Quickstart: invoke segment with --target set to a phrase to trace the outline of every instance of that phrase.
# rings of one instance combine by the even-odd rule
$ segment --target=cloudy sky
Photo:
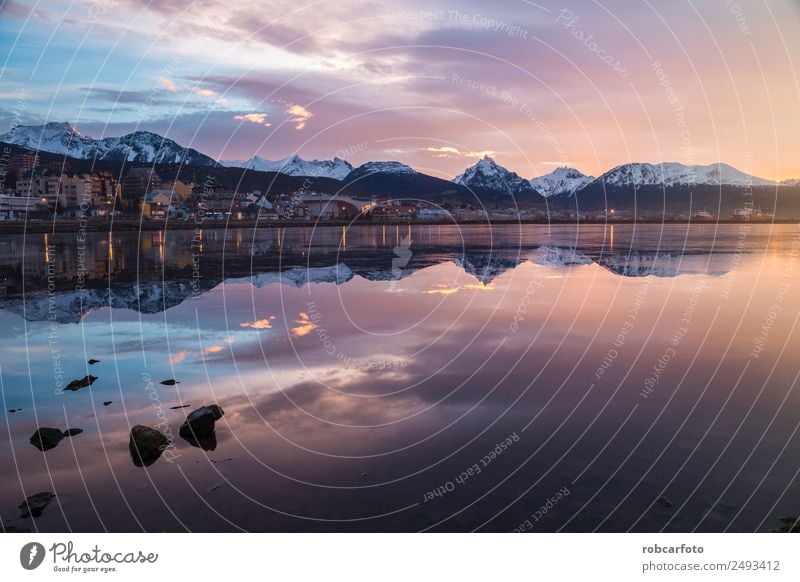
[[[709,164],[720,160],[769,179],[800,176],[800,5],[797,0],[754,0],[597,1],[459,0],[293,1],[143,0],[48,1],[0,0],[0,41],[4,49],[0,83],[0,133],[17,124],[69,121],[82,133],[96,137],[121,135],[138,128],[154,131],[220,159],[244,159],[256,154],[275,160],[297,152],[304,157],[344,157],[355,165],[368,160],[400,160],[430,174],[450,178],[485,153],[523,176],[532,177],[566,164],[595,175],[619,164],[636,161]]]

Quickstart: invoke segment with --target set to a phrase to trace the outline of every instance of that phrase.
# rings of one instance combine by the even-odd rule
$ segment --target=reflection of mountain
[[[181,271],[182,280],[108,284],[106,279],[95,280],[97,288],[57,292],[51,296],[45,291],[28,292],[25,298],[13,297],[6,300],[2,307],[32,321],[50,320],[65,323],[77,323],[87,312],[105,307],[134,310],[143,313],[158,313],[212,289],[221,283],[249,283],[259,288],[276,283],[296,287],[308,284],[328,283],[343,284],[357,276],[372,281],[384,281],[407,277],[419,270],[450,261],[485,285],[490,284],[495,278],[527,261],[542,266],[565,269],[595,264],[617,275],[628,277],[672,277],[684,274],[721,275],[727,271],[731,259],[724,253],[673,254],[666,252],[636,252],[611,254],[568,247],[542,246],[531,250],[488,248],[464,253],[444,252],[440,249],[416,248],[409,264],[402,271],[392,267],[391,260],[383,260],[369,253],[353,254],[344,257],[338,253],[322,254],[313,263],[306,257],[304,265],[295,265],[280,270],[279,266],[251,276],[248,264],[237,265],[238,273],[226,265],[226,277],[206,277],[192,281]],[[291,257],[283,257],[283,267],[291,265]]]

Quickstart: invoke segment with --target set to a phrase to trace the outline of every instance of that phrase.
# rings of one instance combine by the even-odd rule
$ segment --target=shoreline
[[[60,219],[55,221],[46,220],[13,222],[0,222],[0,235],[39,234],[130,232],[175,230],[216,229],[227,230],[261,228],[294,228],[401,226],[471,226],[475,225],[492,226],[523,225],[602,225],[667,224],[688,225],[777,224],[800,224],[799,219],[784,219],[743,221],[737,220],[695,221],[672,219],[618,219],[610,221],[604,220],[569,220],[565,219],[537,220],[530,219],[524,220],[491,221],[481,220],[456,222],[451,220],[443,221],[315,221],[247,220],[225,221],[207,220],[200,223],[189,220],[185,221],[93,220],[78,220]]]

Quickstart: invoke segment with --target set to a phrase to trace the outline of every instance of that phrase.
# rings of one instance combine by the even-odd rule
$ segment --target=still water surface
[[[0,372],[4,412],[0,417],[0,513],[6,526],[47,531],[467,531],[723,531],[766,531],[780,525],[779,517],[800,514],[798,389],[798,228],[794,225],[521,227],[378,226],[338,228],[91,235],[83,247],[70,235],[5,237],[0,243],[5,292],[0,312]],[[172,433],[174,448],[145,470],[133,465],[128,449],[129,431],[137,423]],[[212,451],[194,447],[177,434],[188,411],[211,402],[224,407]],[[85,430],[42,454],[28,440],[39,426]],[[57,495],[38,519],[19,519],[17,504],[43,490]],[[63,384],[91,373],[99,378],[91,387],[64,393]],[[171,387],[158,383],[171,377],[181,382]]]

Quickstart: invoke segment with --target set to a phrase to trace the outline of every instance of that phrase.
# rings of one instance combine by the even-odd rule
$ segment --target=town
[[[488,209],[469,204],[457,206],[446,202],[441,205],[424,201],[372,196],[368,199],[360,199],[342,194],[326,194],[304,189],[282,192],[243,191],[220,187],[212,177],[196,182],[166,179],[151,166],[128,168],[121,178],[112,171],[96,171],[84,173],[62,171],[59,162],[41,162],[35,154],[21,153],[9,158],[0,199],[0,221],[30,221],[50,219],[139,219],[147,221],[237,221],[251,220],[282,221],[349,221],[360,220],[376,222],[411,221],[446,222],[461,222],[495,220],[547,220],[547,213],[537,210],[512,208]]]

